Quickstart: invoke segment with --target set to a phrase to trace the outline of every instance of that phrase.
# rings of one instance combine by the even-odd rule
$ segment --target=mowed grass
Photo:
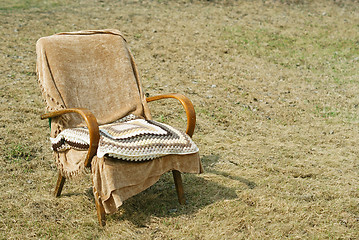
[[[359,125],[359,4],[354,1],[123,1],[98,0],[64,1],[48,0],[4,1],[0,3],[0,124],[0,239],[338,239],[359,239],[359,151],[357,146]],[[205,173],[201,175],[185,174],[184,179],[187,205],[178,205],[171,174],[167,174],[151,188],[125,202],[116,214],[108,216],[107,226],[102,229],[98,225],[91,187],[91,176],[67,182],[61,198],[52,196],[57,174],[50,150],[48,122],[39,120],[44,108],[37,82],[35,66],[36,59],[35,44],[38,38],[59,32],[105,28],[120,29],[126,37],[139,67],[145,91],[151,96],[171,92],[183,93],[193,100],[197,113],[197,126],[194,139],[198,144]],[[185,115],[176,101],[169,100],[150,104],[155,119],[183,128],[185,124]]]

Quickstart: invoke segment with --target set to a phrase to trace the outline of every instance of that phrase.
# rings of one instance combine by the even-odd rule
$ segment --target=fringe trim
[[[55,162],[59,171],[63,177],[64,177],[67,179],[74,180],[79,178],[89,172],[89,170],[86,170],[85,165],[84,167],[84,162],[80,163],[78,168],[75,168],[77,169],[73,171],[69,171],[65,170],[63,165],[59,158],[58,153],[54,152]]]

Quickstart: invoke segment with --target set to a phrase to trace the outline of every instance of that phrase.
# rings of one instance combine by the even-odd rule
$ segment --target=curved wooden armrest
[[[82,116],[86,123],[89,131],[90,139],[90,143],[88,152],[85,161],[85,166],[88,167],[92,164],[91,163],[92,157],[96,155],[99,141],[100,137],[99,131],[99,127],[97,121],[95,117],[88,109],[82,108],[68,108],[70,109],[65,109],[41,115],[41,119],[44,119],[56,117],[69,113],[76,113]]]
[[[146,101],[149,102],[161,99],[170,98],[174,98],[180,101],[186,112],[187,120],[187,127],[186,132],[191,138],[194,132],[196,121],[196,116],[194,108],[192,102],[185,96],[181,94],[176,93],[172,93],[170,94],[160,95],[146,98]]]

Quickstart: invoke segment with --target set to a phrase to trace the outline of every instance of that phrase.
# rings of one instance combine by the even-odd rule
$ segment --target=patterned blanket
[[[132,114],[113,123],[100,126],[100,138],[97,152],[97,156],[101,158],[106,155],[115,158],[128,161],[142,161],[151,160],[163,156],[173,154],[190,154],[198,152],[198,148],[188,135],[168,125],[151,120],[146,120],[137,118]],[[63,131],[54,138],[50,138],[53,150],[61,152],[71,148],[78,150],[88,150],[89,146],[89,132],[87,128],[70,128]]]

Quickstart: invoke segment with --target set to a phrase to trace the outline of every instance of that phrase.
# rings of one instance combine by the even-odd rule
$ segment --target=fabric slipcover
[[[128,48],[126,41],[118,30],[90,30],[77,32],[61,33],[39,39],[36,46],[37,56],[37,71],[40,87],[49,112],[62,109],[79,107],[89,109],[95,116],[100,125],[111,123],[130,114],[141,116],[146,119],[152,119],[149,110],[140,82],[139,75],[132,55]],[[144,190],[156,182],[162,174],[170,170],[177,170],[181,172],[198,173],[203,172],[198,153],[186,155],[170,155],[146,162],[136,163],[112,159],[105,156],[101,158],[95,156],[92,161],[92,168],[94,187],[94,191],[98,193],[107,213],[112,213],[128,198]],[[70,149],[64,152],[54,152],[57,165],[62,175],[68,178],[77,176],[84,170],[84,162],[87,152]],[[84,121],[74,113],[52,119],[50,136],[54,138],[64,129],[68,128],[85,126]]]

